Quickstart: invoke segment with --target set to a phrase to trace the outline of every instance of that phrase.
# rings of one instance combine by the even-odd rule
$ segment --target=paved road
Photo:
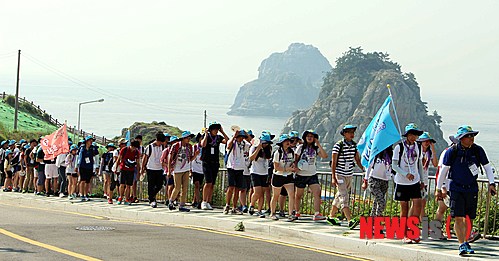
[[[19,206],[13,206],[4,201],[0,201],[0,260],[73,260],[94,258],[104,260],[215,260],[234,259],[257,260],[351,260],[353,258],[336,253],[327,252],[304,248],[294,245],[280,244],[270,241],[265,241],[238,237],[227,233],[195,229],[119,220],[107,219],[102,217]],[[77,231],[76,227],[90,226],[113,227],[113,231]]]

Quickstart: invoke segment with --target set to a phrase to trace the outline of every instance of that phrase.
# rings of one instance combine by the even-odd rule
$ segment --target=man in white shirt
[[[156,140],[144,148],[144,155],[142,163],[142,168],[141,175],[147,173],[149,202],[152,208],[157,208],[156,197],[157,193],[160,191],[163,185],[163,170],[161,160],[162,152],[164,148],[164,144],[166,140],[166,138],[162,131],[156,134]]]

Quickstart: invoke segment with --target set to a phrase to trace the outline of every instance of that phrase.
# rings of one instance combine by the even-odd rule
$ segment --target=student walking
[[[169,204],[168,206],[171,211],[175,209],[173,202],[181,191],[180,199],[179,210],[181,212],[189,212],[191,209],[186,208],[185,204],[187,199],[187,194],[189,182],[190,162],[195,159],[196,155],[195,156],[190,140],[195,136],[189,131],[184,131],[181,136],[180,141],[178,141],[172,145],[169,156],[169,175],[174,177],[175,186],[172,194],[169,199]]]

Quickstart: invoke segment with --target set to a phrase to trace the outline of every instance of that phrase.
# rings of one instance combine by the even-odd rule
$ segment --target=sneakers
[[[126,199],[125,201],[125,205],[131,205],[133,201],[133,199]]]
[[[335,218],[327,217],[326,220],[327,223],[334,226],[339,226],[341,225],[341,221],[337,218]]]
[[[118,201],[117,204],[120,205],[122,204],[122,197],[119,197],[117,201]]]
[[[288,218],[284,221],[288,222],[292,222],[298,219],[295,215],[292,215],[288,216]]]
[[[25,194],[27,191],[26,190],[22,190],[22,194]]]
[[[313,219],[313,221],[321,221],[326,219],[326,217],[325,217],[319,213],[318,214],[314,214]]]
[[[175,210],[176,209],[173,203],[174,202],[170,202],[168,205],[169,210]]]
[[[213,209],[209,203],[207,202],[202,202],[201,205],[201,209],[204,210],[213,210]]]
[[[69,195],[68,199],[70,200],[74,200],[75,197],[73,195]]]
[[[406,237],[403,237],[405,238],[401,241],[405,244],[411,244],[414,242],[412,240]]]
[[[156,208],[157,206],[157,205],[156,201],[154,201],[150,203],[150,205],[152,208]]]
[[[242,209],[242,213],[248,213],[248,207],[247,206],[243,206]]]
[[[353,219],[349,221],[349,229],[352,230],[356,228],[354,227],[357,227],[360,223],[359,219],[355,218],[353,218]]]
[[[200,203],[194,202],[191,204],[192,208],[198,208],[199,204]]]
[[[464,243],[460,245],[459,248],[459,254],[460,256],[468,254],[468,249],[466,245],[466,243]]]
[[[295,219],[299,219],[300,216],[301,218],[301,214],[299,212],[295,212],[293,215],[295,217],[297,218]]]
[[[113,202],[112,198],[108,198],[108,204],[113,204]]]
[[[270,215],[271,213],[271,211],[272,210],[268,209],[263,213]]]
[[[278,221],[279,219],[279,217],[275,214],[273,214],[269,217],[274,221]]]
[[[231,211],[231,214],[236,215],[243,215],[243,212],[241,211],[237,208],[233,208]]]
[[[253,206],[250,206],[249,210],[248,211],[249,214],[251,215],[255,214],[255,211]]]
[[[416,244],[420,243],[421,239],[418,237],[419,238],[412,239],[412,243]]]
[[[227,205],[224,207],[223,214],[227,214],[226,215],[229,213],[230,207]]]
[[[80,194],[80,198],[81,202],[85,202],[85,196],[81,195]]]
[[[187,208],[183,206],[180,206],[179,209],[180,212],[190,212],[190,209]]]
[[[481,234],[477,232],[472,230],[468,239],[468,242],[471,243],[472,243],[481,238]]]
[[[265,218],[265,213],[263,212],[258,211],[257,213],[256,211],[256,215],[260,218]]]
[[[475,252],[471,247],[469,243],[470,242],[466,242],[463,244],[465,244],[467,251],[468,254],[475,254]]]
[[[284,211],[282,210],[279,211],[279,216],[284,218],[286,216]]]
[[[61,198],[65,197],[64,193],[60,193],[59,196]]]

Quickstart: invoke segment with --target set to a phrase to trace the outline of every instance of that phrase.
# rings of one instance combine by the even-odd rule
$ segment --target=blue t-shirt
[[[443,165],[450,166],[449,177],[452,180],[449,189],[450,191],[465,192],[478,192],[478,186],[477,179],[478,175],[473,175],[469,167],[474,164],[478,168],[489,163],[488,159],[484,150],[479,145],[473,144],[471,148],[467,149],[459,144],[448,149],[446,152],[443,161]],[[454,159],[451,158],[455,155]]]

